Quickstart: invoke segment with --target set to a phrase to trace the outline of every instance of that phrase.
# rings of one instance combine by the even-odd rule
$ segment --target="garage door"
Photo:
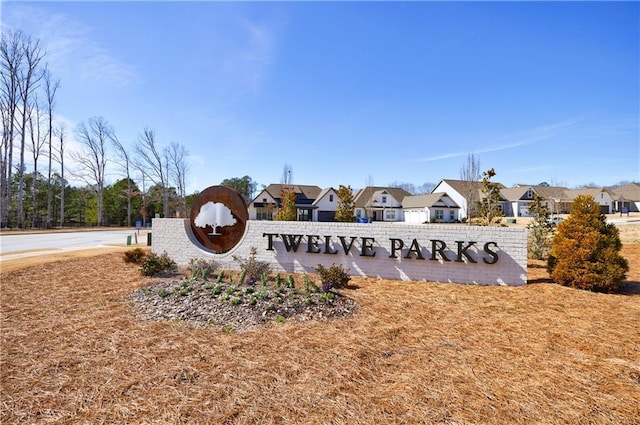
[[[318,211],[318,221],[321,222],[331,222],[335,221],[335,212],[333,211]]]

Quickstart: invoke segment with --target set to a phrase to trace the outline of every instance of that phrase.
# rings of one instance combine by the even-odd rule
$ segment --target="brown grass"
[[[215,328],[193,328],[181,323],[140,321],[126,300],[130,293],[146,283],[135,266],[123,264],[121,252],[42,264],[7,272],[3,266],[1,285],[1,423],[296,423],[375,424],[399,423],[484,424],[637,424],[640,412],[640,296],[595,294],[544,283],[518,287],[485,287],[353,278],[359,288],[345,291],[361,305],[355,318],[339,321],[273,324],[257,330],[226,334]],[[631,263],[630,281],[640,284],[640,245],[628,245],[622,253]],[[536,267],[529,270],[544,279],[544,268]]]

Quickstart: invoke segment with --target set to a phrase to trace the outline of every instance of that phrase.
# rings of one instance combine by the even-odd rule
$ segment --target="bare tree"
[[[20,101],[21,105],[20,146],[20,159],[19,166],[20,174],[18,188],[18,227],[22,229],[24,216],[23,206],[24,192],[24,159],[27,125],[33,105],[31,105],[33,95],[36,90],[43,75],[39,70],[39,65],[45,54],[41,48],[39,40],[33,40],[30,36],[23,34],[21,44],[24,61],[18,69],[18,77]]]
[[[180,198],[181,217],[187,217],[186,204],[186,178],[189,168],[187,160],[188,152],[183,145],[174,142],[170,146],[168,152],[170,172],[170,175],[177,189],[178,195]]]
[[[478,159],[473,152],[467,155],[466,160],[461,167],[460,172],[460,178],[463,182],[463,196],[465,197],[467,222],[470,224],[471,220],[470,220],[474,213],[476,204],[479,197],[478,183],[481,178],[480,163],[479,157]]]
[[[413,195],[417,195],[417,189],[415,185],[411,183],[405,182],[395,181],[393,182],[388,184],[389,187],[401,188],[402,189]]]
[[[84,122],[79,125],[76,132],[76,137],[81,146],[80,150],[72,152],[71,156],[78,165],[77,176],[94,189],[98,197],[97,226],[103,225],[103,195],[105,179],[105,171],[107,163],[107,148],[108,144],[113,138],[113,129],[105,119],[101,117],[93,117],[88,120],[88,127]]]
[[[65,207],[65,197],[64,160],[64,153],[65,149],[64,146],[65,132],[65,128],[64,124],[60,124],[55,132],[57,136],[59,141],[58,154],[58,161],[60,165],[61,169],[61,177],[60,181],[61,186],[60,191],[60,227],[64,227]]]
[[[0,102],[0,110],[2,114],[2,162],[1,166],[2,176],[0,183],[0,219],[3,227],[8,226],[11,213],[13,158],[14,141],[16,133],[16,127],[19,97],[19,79],[18,70],[23,60],[25,50],[21,49],[23,37],[22,32],[3,32],[0,42],[0,57],[1,61],[0,74],[2,84]]]
[[[33,164],[32,199],[33,203],[32,226],[34,228],[38,225],[39,219],[37,197],[38,193],[37,189],[38,169],[38,161],[43,147],[46,141],[46,137],[43,137],[41,129],[42,117],[37,97],[35,96],[33,110],[29,115],[29,129],[31,144],[28,148],[32,154]]]
[[[131,227],[131,207],[132,193],[131,182],[132,182],[130,174],[131,163],[129,153],[113,132],[111,140],[115,147],[116,151],[121,167],[125,174],[127,181],[127,226]]]
[[[283,173],[281,179],[281,183],[287,185],[292,184],[293,182],[293,172],[291,164],[285,163],[283,167]]]
[[[52,140],[53,136],[53,112],[55,97],[60,85],[60,79],[53,80],[50,72],[47,68],[44,73],[44,87],[47,103],[48,131],[48,151],[49,155],[48,160],[47,196],[47,202],[46,225],[47,229],[51,227],[52,208],[52,171],[53,149],[53,144]]]
[[[162,150],[156,145],[155,135],[153,130],[149,129],[145,129],[143,133],[139,135],[134,149],[137,155],[135,166],[140,172],[154,183],[160,187],[163,200],[163,213],[164,217],[169,217],[169,190],[168,185],[169,177],[168,154],[166,149]]]

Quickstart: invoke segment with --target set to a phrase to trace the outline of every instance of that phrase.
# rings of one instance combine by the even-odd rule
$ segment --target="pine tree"
[[[278,212],[274,218],[275,221],[296,221],[296,215],[297,211],[295,205],[296,194],[293,188],[289,186],[283,186],[281,192],[281,196],[282,204]]]
[[[533,201],[528,209],[529,215],[533,217],[533,221],[527,226],[530,231],[529,253],[532,258],[537,259],[545,258],[550,250],[554,228],[554,224],[550,220],[551,215],[544,198],[534,193]]]
[[[341,222],[354,222],[356,219],[354,212],[355,207],[351,187],[349,186],[340,185],[337,192],[338,202],[338,206],[336,211],[335,216],[336,221]]]
[[[485,226],[490,226],[495,222],[499,222],[499,221],[503,215],[503,213],[499,205],[499,201],[501,197],[500,190],[500,184],[490,181],[496,174],[495,170],[492,168],[482,173],[482,186],[483,198],[477,202],[477,214],[480,220],[480,223]]]
[[[572,210],[568,219],[558,225],[558,230],[553,239],[552,249],[548,261],[548,268],[551,278],[556,282],[564,286],[601,292],[613,292],[618,290],[628,271],[628,263],[619,253],[622,245],[617,227],[613,224],[607,223],[604,215],[600,213],[599,205],[591,195],[580,195],[572,202]]]

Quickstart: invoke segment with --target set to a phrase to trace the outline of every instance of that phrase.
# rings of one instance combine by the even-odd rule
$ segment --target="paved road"
[[[85,231],[80,232],[27,234],[4,234],[0,236],[0,254],[7,254],[15,252],[24,251],[63,250],[87,248],[108,245],[124,245],[127,241],[127,236],[132,236],[132,245],[135,241],[135,229],[129,230]],[[146,231],[138,237],[138,242],[146,244]]]

